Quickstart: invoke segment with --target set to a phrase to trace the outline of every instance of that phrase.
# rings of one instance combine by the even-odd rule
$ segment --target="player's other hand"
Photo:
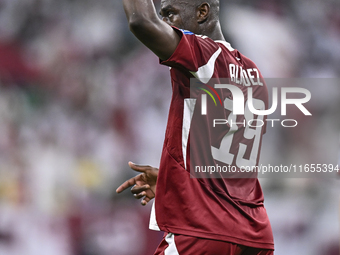
[[[156,191],[156,184],[158,173],[158,169],[150,166],[137,165],[129,161],[130,168],[136,171],[142,173],[126,181],[117,188],[116,192],[119,193],[132,186],[133,186],[131,190],[132,193],[137,200],[142,198],[141,205],[145,205],[151,200],[155,197]]]

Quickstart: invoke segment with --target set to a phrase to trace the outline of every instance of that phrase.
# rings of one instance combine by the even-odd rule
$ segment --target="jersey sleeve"
[[[221,50],[217,43],[216,43],[208,37],[196,35],[188,31],[178,29],[174,27],[172,28],[180,35],[181,39],[178,46],[173,54],[168,60],[164,61],[160,60],[160,64],[175,68],[192,73],[196,73],[203,70],[207,73],[203,73],[204,76],[210,76],[210,73],[208,69],[209,63],[214,63],[221,52]]]

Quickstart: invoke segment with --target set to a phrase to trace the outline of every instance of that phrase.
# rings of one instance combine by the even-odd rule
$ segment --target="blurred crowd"
[[[143,207],[126,192],[119,196],[114,193],[121,182],[135,174],[127,166],[128,160],[158,167],[171,95],[169,68],[160,66],[156,57],[135,39],[128,29],[121,1],[115,0],[0,0],[0,255],[142,255],[152,254],[163,235],[147,229],[150,206]],[[326,88],[315,88],[318,98],[312,108],[323,118],[332,109],[338,109],[340,65],[340,2],[336,0],[221,0],[221,21],[227,40],[236,48],[255,61],[266,78],[332,78],[333,85]],[[278,255],[339,255],[339,181],[332,179],[291,179],[261,179],[266,199],[265,203],[272,222]],[[288,162],[292,154],[289,145],[298,146],[299,151],[310,145],[303,136],[306,130],[300,130],[291,137],[286,132],[272,131],[263,146],[263,161],[268,162]],[[339,135],[339,119],[336,115],[323,123],[318,131],[329,133],[327,138],[336,142],[336,146],[324,147],[322,152],[337,150]]]

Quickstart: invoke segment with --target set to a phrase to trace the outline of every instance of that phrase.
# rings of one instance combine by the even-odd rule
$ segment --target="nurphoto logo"
[[[279,98],[278,88],[272,88],[272,105],[269,109],[265,109],[265,105],[263,101],[253,97],[253,87],[247,87],[247,96],[246,101],[243,91],[237,86],[229,84],[215,84],[214,87],[205,84],[215,94],[222,105],[222,101],[215,89],[226,89],[230,91],[232,99],[226,98],[224,101],[224,105],[225,109],[231,111],[233,115],[245,115],[246,117],[241,123],[231,119],[213,119],[213,126],[229,124],[231,126],[239,124],[245,126],[256,127],[263,126],[267,121],[273,128],[276,122],[280,122],[283,127],[296,127],[299,122],[295,119],[268,119],[264,120],[260,119],[248,119],[249,113],[261,116],[267,116],[274,113],[277,110]],[[311,95],[310,91],[304,88],[294,87],[280,87],[281,97],[280,96],[281,105],[281,116],[287,116],[287,105],[294,105],[306,116],[312,116],[311,112],[303,105],[307,103],[311,100]],[[207,93],[207,94],[201,94],[201,115],[207,115],[208,110],[207,97],[208,93],[217,107],[217,104],[214,95],[206,89],[202,88],[198,88]],[[303,96],[302,98],[288,98],[289,93],[299,94]]]

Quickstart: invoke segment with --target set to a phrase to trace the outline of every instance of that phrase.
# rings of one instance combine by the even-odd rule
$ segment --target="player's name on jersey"
[[[250,85],[257,86],[263,86],[263,84],[261,81],[260,74],[257,68],[252,68],[244,69],[240,66],[235,64],[231,64],[229,65],[230,75],[231,81],[237,84],[239,84],[245,86],[252,86]]]

